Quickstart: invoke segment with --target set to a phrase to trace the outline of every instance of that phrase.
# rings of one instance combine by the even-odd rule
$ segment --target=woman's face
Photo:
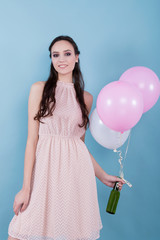
[[[65,40],[60,40],[53,45],[51,49],[51,55],[52,63],[56,71],[60,74],[67,74],[72,72],[75,66],[75,63],[78,62],[78,55],[79,54],[75,55],[74,49],[71,43]]]

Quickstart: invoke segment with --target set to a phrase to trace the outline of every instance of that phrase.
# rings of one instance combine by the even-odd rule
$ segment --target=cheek
[[[56,65],[56,59],[53,59],[52,57],[52,64],[55,65]]]
[[[55,69],[57,69],[57,64],[58,64],[56,60],[57,59],[52,59],[52,63]]]
[[[74,66],[75,64],[75,57],[74,59],[73,57],[69,59],[68,62],[71,66]]]

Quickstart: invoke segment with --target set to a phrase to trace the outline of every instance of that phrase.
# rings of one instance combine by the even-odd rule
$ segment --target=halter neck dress
[[[22,212],[19,211],[18,215],[14,215],[8,227],[8,234],[13,237],[22,240],[94,240],[100,237],[100,230],[103,226],[101,220],[98,202],[96,181],[94,169],[90,154],[84,142],[80,139],[85,132],[84,126],[82,129],[77,125],[82,123],[82,115],[80,107],[76,99],[76,92],[74,87],[74,83],[58,80],[57,85],[55,90],[56,106],[53,112],[53,116],[46,117],[41,119],[45,124],[39,123],[39,137],[36,148],[35,161],[33,168],[31,180],[31,193],[29,203],[26,209]]]

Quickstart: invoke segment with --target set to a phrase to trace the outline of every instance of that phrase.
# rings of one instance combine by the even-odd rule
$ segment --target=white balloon
[[[106,148],[111,149],[116,149],[120,147],[124,144],[128,137],[130,133],[130,130],[128,130],[122,133],[120,132],[115,131],[109,128],[103,123],[98,114],[96,108],[95,108],[92,113],[90,117],[90,124],[89,128],[91,133],[94,138],[98,143]]]

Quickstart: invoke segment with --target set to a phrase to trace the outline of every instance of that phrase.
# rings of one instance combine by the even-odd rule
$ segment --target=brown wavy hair
[[[39,105],[39,109],[37,114],[35,115],[34,120],[38,120],[39,122],[43,123],[41,120],[42,117],[52,116],[56,105],[55,93],[55,89],[57,84],[58,76],[58,74],[53,65],[51,61],[50,69],[50,73],[48,78],[46,82],[45,83],[42,95],[42,98]],[[75,66],[73,70],[73,75],[72,73],[74,86],[76,92],[76,96],[77,102],[78,102],[82,112],[82,124],[80,125],[78,124],[79,128],[80,127],[86,126],[85,127],[86,130],[89,124],[88,111],[86,105],[84,101],[84,88],[85,86],[82,74],[80,68],[80,61],[78,57],[78,62],[75,63]],[[71,43],[74,49],[75,55],[80,53],[76,44],[72,38],[68,36],[61,35],[61,36],[56,37],[51,43],[49,47],[50,57],[51,59],[51,49],[54,44],[58,41],[63,40],[65,40]]]

